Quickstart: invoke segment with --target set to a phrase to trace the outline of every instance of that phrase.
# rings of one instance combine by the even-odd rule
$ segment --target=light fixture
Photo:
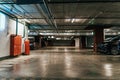
[[[75,21],[74,17],[71,21],[73,23]]]
[[[26,19],[24,19],[24,21],[30,23],[30,21]]]
[[[61,40],[61,38],[56,38],[56,40]]]
[[[110,29],[105,29],[104,28],[105,32],[110,32],[112,30]]]
[[[78,23],[83,23],[87,20],[85,19],[81,19],[73,18],[72,20],[71,18],[71,23],[78,22],[76,23],[80,22]]]
[[[51,36],[51,38],[54,38],[54,36]]]
[[[70,22],[72,20],[70,19],[65,19],[65,22]]]

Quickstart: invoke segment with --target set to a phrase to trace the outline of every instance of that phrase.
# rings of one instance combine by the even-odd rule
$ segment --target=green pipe
[[[18,18],[16,18],[16,35],[18,35]]]

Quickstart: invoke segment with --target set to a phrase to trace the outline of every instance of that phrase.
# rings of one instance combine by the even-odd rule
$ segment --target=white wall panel
[[[22,36],[23,38],[24,36],[24,25],[22,23],[18,23],[18,29],[17,34]]]
[[[25,32],[24,34],[25,30],[24,32],[25,27],[24,24],[20,23],[18,23],[18,29],[17,34],[22,36],[22,43],[21,47],[21,51],[23,54],[25,50],[24,47],[25,35],[24,37]]]
[[[12,34],[16,34],[16,21],[11,19],[10,20],[8,16],[5,16],[5,25],[4,23],[3,25],[4,21],[3,23],[1,20],[4,20],[2,16],[2,18],[0,17],[2,19],[0,19],[0,58],[3,57],[9,56],[10,54],[10,35]],[[24,40],[27,38],[25,37],[24,36],[24,25],[20,23],[18,23],[18,31],[17,32],[19,36],[20,34],[23,38],[22,39],[22,46],[21,44],[22,50],[22,54],[25,50],[24,49]],[[27,30],[25,32],[25,36],[27,36]],[[25,28],[26,29],[28,28]]]
[[[9,36],[9,32],[8,28],[9,30],[8,26],[8,22],[9,18],[6,16],[2,14],[2,15],[1,14],[0,12],[0,16],[3,16],[4,16],[5,19],[3,19],[3,17],[0,17],[0,23],[1,21],[0,26],[0,57],[4,57],[9,55],[10,48],[9,44],[10,46],[10,39],[9,41],[10,34]],[[5,24],[4,22],[5,20]]]
[[[16,34],[16,21],[11,19],[9,19],[9,26],[8,24],[9,28],[9,34]]]
[[[79,49],[80,45],[80,39],[79,38],[75,38],[75,47],[78,47]]]

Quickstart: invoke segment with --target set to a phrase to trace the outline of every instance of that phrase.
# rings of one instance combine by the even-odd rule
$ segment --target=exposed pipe
[[[25,17],[25,12],[29,13],[27,12],[29,11],[26,11],[23,7],[19,5],[19,6],[24,12],[24,19]],[[29,14],[29,15],[32,19],[32,15]]]
[[[18,33],[17,34],[18,31],[18,18],[16,18],[16,36]]]
[[[24,12],[27,12],[28,13],[23,7],[19,5],[20,8],[24,10]],[[36,7],[38,10],[38,11],[42,11],[40,10]],[[29,14],[30,16],[31,17],[33,16]],[[43,16],[45,17],[44,13]],[[48,17],[47,19],[49,20]],[[25,16],[24,17],[25,19]],[[33,18],[31,18],[31,19],[32,19]],[[51,23],[52,23],[52,22],[51,21]]]
[[[68,1],[70,0],[65,1],[61,0],[63,1],[59,0],[60,1],[55,0],[57,1],[52,1],[47,3],[52,4],[66,4],[71,3],[69,4],[74,3],[84,3],[82,4],[87,3],[114,3],[112,2],[116,3],[120,2],[119,0],[81,0],[75,1],[77,0],[73,1],[75,0],[70,1],[72,0]],[[4,2],[0,2],[0,4],[16,4],[16,1],[18,0],[11,0],[14,2],[8,2],[8,0],[6,0],[6,3],[5,0],[2,1]],[[40,3],[42,3],[41,1]],[[36,4],[37,4],[37,3],[36,2]]]
[[[19,5],[19,7],[24,11],[24,15],[26,11],[28,13],[23,7]],[[15,0],[10,0],[14,3],[17,1]],[[15,9],[19,11],[19,10],[14,7]],[[28,15],[32,18],[30,14]],[[21,12],[21,11],[20,10],[20,12]],[[25,15],[24,16],[25,18]]]
[[[43,0],[44,7],[45,7],[48,13],[48,15],[51,19],[50,20],[54,26],[55,26],[57,33],[58,33],[57,25],[55,20],[54,20],[54,16],[52,16],[51,12],[48,7],[45,1],[46,0]],[[54,21],[51,20],[52,18]]]
[[[16,15],[19,15],[20,16],[19,14],[13,11],[10,11],[10,9],[7,8],[6,6],[2,5],[4,7],[3,10],[15,16],[15,17],[18,17]],[[14,15],[15,13],[16,15]],[[5,9],[7,9],[5,10]],[[5,9],[4,8],[5,8]]]
[[[12,15],[14,14],[7,12],[9,11],[5,11],[5,10],[0,8],[0,12],[2,12],[7,15],[11,17],[12,18],[16,18],[16,16]]]
[[[99,16],[94,19],[120,19],[120,17],[119,16],[115,17],[109,16],[111,17],[99,17]],[[77,19],[93,19],[95,17],[91,16],[93,17],[86,17],[74,18]],[[62,19],[60,20],[65,19],[74,19],[72,18],[53,18],[56,19]],[[44,18],[25,18],[26,19],[46,19]],[[19,18],[19,19],[23,19],[23,18]]]
[[[100,15],[104,13],[103,12],[99,12],[98,14],[94,16],[91,20],[89,20],[88,24],[93,24],[94,20]]]
[[[34,6],[38,9],[37,10],[42,14],[39,15],[41,15],[45,18],[41,18],[46,20],[45,21],[49,24],[49,23],[52,24],[50,20],[44,13],[41,7],[37,5]]]
[[[21,12],[21,11],[15,8],[13,4],[12,3],[10,7],[10,5],[6,5],[8,6],[12,9],[7,8],[5,5],[1,4],[5,9],[6,7],[6,11],[4,8],[5,11],[9,13],[16,17],[19,16],[21,17],[21,15],[17,13],[20,12]],[[12,0],[12,1],[13,1],[14,0]],[[7,11],[7,10],[8,10],[9,11]],[[15,14],[16,14],[16,15],[15,16]]]

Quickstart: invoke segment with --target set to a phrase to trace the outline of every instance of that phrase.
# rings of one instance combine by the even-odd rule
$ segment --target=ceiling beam
[[[49,4],[60,4],[73,3],[114,3],[112,2],[117,3],[115,2],[120,2],[120,0],[77,0],[67,1],[69,0],[65,1],[50,1],[44,0]],[[42,4],[44,3],[40,0],[16,0],[16,2],[10,2],[0,1],[0,4]]]
[[[120,19],[120,17],[118,16],[116,17],[97,17],[94,19]],[[74,18],[77,19],[93,19],[95,17],[81,17],[79,18]],[[20,19],[47,19],[45,18],[17,18]],[[51,18],[54,19],[73,19],[71,18]],[[51,19],[50,17],[49,19]]]
[[[82,30],[84,29],[72,28],[58,28],[58,32],[60,30]],[[53,28],[46,28],[48,29],[42,28],[38,29],[34,28],[31,28],[29,27],[30,30],[56,30]]]
[[[76,25],[72,24],[74,25],[68,24],[67,25],[65,24],[66,25],[62,24],[63,25],[58,24],[57,26],[61,27],[62,26],[120,26],[120,24],[80,24]],[[51,26],[49,25],[36,25],[32,24],[31,26]]]
[[[71,3],[112,3],[115,2],[113,3],[120,2],[120,0],[77,0],[73,1],[75,0],[70,1],[66,0],[68,1],[49,1],[46,3],[51,4],[64,4],[68,3],[66,4]]]

